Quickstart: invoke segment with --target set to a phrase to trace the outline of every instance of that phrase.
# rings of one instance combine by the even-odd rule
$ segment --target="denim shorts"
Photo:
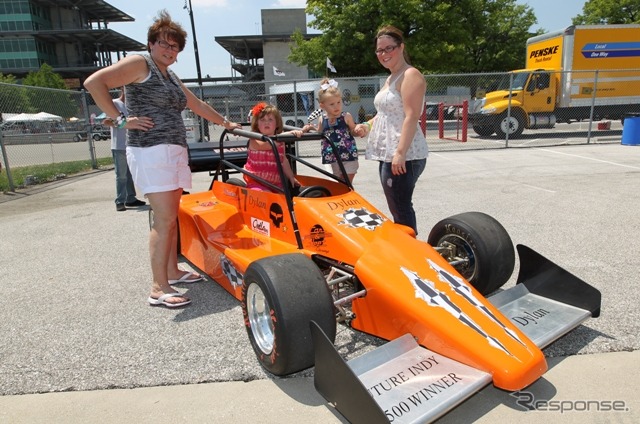
[[[127,160],[132,177],[139,193],[143,195],[150,193],[166,192],[175,190],[179,188],[190,190],[192,186],[192,175],[188,163],[188,151],[186,147],[172,144],[163,144],[149,147],[137,147],[127,146]]]

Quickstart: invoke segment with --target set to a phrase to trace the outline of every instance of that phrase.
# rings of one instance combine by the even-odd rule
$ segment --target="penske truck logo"
[[[615,42],[613,43],[591,43],[587,44],[582,48],[581,52],[584,57],[588,59],[623,57],[636,57],[640,56],[640,42]]]
[[[529,58],[529,59],[542,57],[552,55],[558,53],[559,47],[559,45],[555,45],[557,46],[548,47],[531,51]]]

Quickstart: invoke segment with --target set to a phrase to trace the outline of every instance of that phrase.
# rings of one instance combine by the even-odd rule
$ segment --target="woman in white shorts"
[[[148,301],[149,305],[158,305],[171,308],[188,305],[191,300],[174,289],[171,284],[188,283],[204,280],[201,275],[179,269],[177,259],[177,213],[183,189],[191,189],[191,172],[189,168],[186,132],[181,113],[186,108],[212,122],[228,129],[239,128],[239,124],[230,122],[206,103],[197,98],[168,67],[176,61],[186,42],[186,31],[163,10],[158,15],[148,32],[148,55],[129,55],[115,64],[100,70],[90,76],[84,84],[97,104],[117,127],[127,129],[127,161],[138,191],[147,198],[155,214],[149,238],[149,247],[153,280]],[[125,86],[128,115],[120,114],[113,104],[109,90],[120,86]]]

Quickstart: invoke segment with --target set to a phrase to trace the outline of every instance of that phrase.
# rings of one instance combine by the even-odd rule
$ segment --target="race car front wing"
[[[318,392],[352,423],[421,423],[434,421],[492,382],[491,370],[480,370],[448,358],[419,345],[411,334],[406,334],[361,356],[345,362],[332,343],[315,323],[310,323],[315,352],[314,384]],[[521,265],[516,286],[488,297],[489,301],[539,347],[543,348],[573,329],[590,317],[598,317],[600,312],[601,296],[599,291],[526,246],[517,245]]]

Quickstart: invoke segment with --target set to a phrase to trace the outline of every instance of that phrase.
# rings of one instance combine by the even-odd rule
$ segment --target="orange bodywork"
[[[302,185],[322,185],[331,191],[332,197],[314,198],[293,197],[293,216],[291,215],[284,195],[247,189],[215,180],[211,191],[182,196],[179,220],[181,253],[193,264],[212,278],[236,298],[241,300],[242,276],[253,261],[270,256],[289,253],[300,253],[312,258],[317,255],[350,265],[366,292],[366,296],[352,300],[352,309],[356,318],[350,323],[354,329],[388,340],[410,333],[421,346],[491,374],[495,385],[506,390],[518,390],[531,384],[548,369],[542,351],[468,283],[427,243],[417,240],[406,226],[396,225],[356,192],[337,182],[315,177],[297,176]]]

